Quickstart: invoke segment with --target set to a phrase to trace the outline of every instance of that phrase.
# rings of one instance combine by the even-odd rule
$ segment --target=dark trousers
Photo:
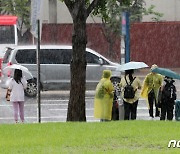
[[[166,118],[166,113],[167,115],[167,120],[172,120],[173,118],[174,103],[174,100],[170,99],[162,101],[161,110],[161,115],[160,120],[165,120]]]
[[[137,116],[137,110],[138,100],[132,104],[128,103],[124,101],[123,100],[124,106],[124,120],[129,120],[131,117],[131,120],[135,120]]]
[[[150,92],[148,95],[149,109],[149,113],[150,117],[154,117],[153,114],[153,104],[155,104],[156,109],[155,114],[155,116],[159,116],[160,112],[159,112],[155,98],[155,96],[154,92]],[[154,102],[155,102],[156,103],[154,103]]]

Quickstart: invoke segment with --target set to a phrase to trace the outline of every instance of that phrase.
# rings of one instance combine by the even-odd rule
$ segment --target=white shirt
[[[11,79],[9,85],[9,89],[11,89],[10,100],[11,102],[20,101],[24,101],[24,88],[25,90],[27,86],[27,82],[24,76],[22,79],[21,77],[21,83],[18,84],[14,79]]]

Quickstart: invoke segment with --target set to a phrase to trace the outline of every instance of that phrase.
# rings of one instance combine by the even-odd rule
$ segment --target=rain
[[[20,0],[0,0],[0,137],[0,153],[105,153],[141,153],[148,153],[153,151],[157,153],[166,153],[168,147],[168,152],[175,153],[180,145],[179,134],[180,108],[180,23],[180,0]]]
[[[86,47],[93,50],[99,54],[97,60],[98,67],[101,67],[101,59],[106,66],[109,63],[115,67],[126,62],[127,54],[127,44],[126,40],[127,36],[123,36],[122,32],[123,28],[122,17],[122,11],[129,12],[129,61],[145,62],[150,67],[152,64],[156,64],[160,67],[168,68],[180,74],[179,65],[179,32],[179,25],[180,16],[178,12],[179,0],[171,1],[147,1],[140,0],[132,3],[128,1],[124,4],[114,1],[106,3],[107,10],[109,13],[107,17],[95,7],[87,17],[81,14],[86,24],[86,36],[80,28],[76,33],[75,31],[78,26],[83,26],[77,19],[73,20],[72,15],[68,10],[68,6],[65,2],[44,0],[41,5],[38,18],[41,20],[40,29],[40,42],[41,46],[46,45],[71,46],[75,38],[80,42],[76,44],[76,47],[86,48],[81,44],[85,43]],[[42,122],[46,122],[50,119],[54,121],[98,121],[93,116],[93,101],[95,92],[95,88],[102,75],[103,69],[99,70],[97,68],[97,73],[92,74],[89,70],[88,64],[86,68],[86,81],[95,81],[92,86],[85,85],[85,88],[82,83],[85,75],[82,72],[82,76],[73,74],[82,70],[77,67],[69,67],[73,62],[83,68],[85,68],[79,65],[85,62],[81,60],[85,56],[88,63],[87,54],[80,54],[68,52],[64,55],[62,51],[55,49],[47,52],[43,48],[40,52],[40,82],[43,81],[40,85],[41,89],[41,104]],[[19,11],[21,7],[15,6],[9,13],[7,6],[3,6],[3,2],[0,1],[3,7],[0,8],[1,16],[10,15],[17,16],[17,22],[11,26],[0,23],[0,57],[3,62],[1,65],[1,77],[3,68],[8,62],[8,51],[7,47],[12,49],[19,46],[29,46],[33,48],[33,52],[27,48],[17,54],[17,62],[23,65],[27,62],[26,67],[32,70],[32,74],[37,78],[36,55],[36,49],[37,41],[32,32],[32,5],[27,1],[30,10],[23,8],[24,12],[23,17],[27,11],[30,15],[26,17],[27,21],[17,15],[13,10]],[[26,122],[37,122],[36,108],[37,102],[36,97],[26,97],[26,101],[28,102],[26,116],[30,119]],[[45,75],[42,72],[52,68],[56,68],[56,64],[66,65],[68,72],[61,69]],[[145,120],[148,118],[146,106],[139,106],[139,114],[137,118]],[[139,75],[142,82],[147,73],[149,73],[149,68],[145,68],[134,72]],[[5,118],[0,119],[0,123],[13,123],[13,115],[6,117],[6,114],[1,116]],[[58,111],[58,113],[47,113],[50,115],[44,115],[51,104],[60,108],[53,109]],[[77,114],[72,117],[67,118],[67,112],[69,104],[76,107],[69,112]],[[116,71],[113,67],[112,70],[115,78],[121,78],[124,72]],[[7,90],[2,88],[1,100],[5,103],[5,99],[3,94]],[[67,87],[57,85],[61,82],[68,83]],[[32,80],[32,85],[36,87],[36,80]],[[179,80],[175,81],[178,90],[179,88]],[[78,38],[78,34],[83,35],[82,39]],[[61,103],[66,106],[63,111]],[[78,114],[80,109],[82,109],[82,115]],[[77,77],[75,82],[71,77]],[[87,35],[87,42],[83,40]],[[75,86],[79,84],[79,91]],[[59,52],[56,55],[52,52]],[[7,108],[8,112],[13,112]],[[28,108],[34,105],[34,108]],[[5,54],[6,58],[2,59]],[[160,7],[164,4],[164,8]],[[4,111],[4,107],[0,110]],[[62,109],[63,115],[60,113]],[[53,119],[52,116],[58,118]],[[77,20],[77,23],[72,23]],[[57,81],[57,76],[60,76]],[[79,100],[81,105],[78,105]],[[32,116],[30,111],[33,111]],[[82,49],[75,49],[79,51]],[[32,66],[28,66],[30,63]],[[50,85],[47,83],[53,83]],[[110,69],[110,67],[105,67]],[[76,70],[71,68],[76,68]]]

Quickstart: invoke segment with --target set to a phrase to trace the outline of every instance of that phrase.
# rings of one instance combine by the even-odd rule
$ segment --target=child
[[[166,113],[167,115],[167,120],[172,120],[173,118],[173,114],[174,106],[176,98],[176,88],[174,84],[173,84],[175,81],[173,79],[166,76],[164,80],[165,81],[165,85],[162,88],[161,104],[161,115],[160,120],[165,120],[166,118]]]

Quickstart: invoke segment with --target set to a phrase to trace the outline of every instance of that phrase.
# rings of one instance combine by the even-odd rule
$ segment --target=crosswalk
[[[59,100],[61,99],[42,99],[41,104],[41,118],[42,122],[66,122],[67,115],[68,103],[69,100],[67,99]],[[13,108],[11,103],[4,102],[4,104],[3,101],[0,104],[0,123],[12,123],[14,122],[13,117]],[[35,103],[29,102],[27,101],[25,104],[25,118],[27,123],[37,123],[38,115],[38,107],[37,103],[33,102]],[[137,111],[137,120],[150,120],[148,108],[145,100],[144,99],[140,99],[138,104]],[[94,114],[93,116],[94,110],[94,97],[87,97],[86,100],[86,116],[87,122],[99,122],[99,120],[94,118]],[[121,105],[119,105],[120,109],[120,116],[121,116],[120,120],[123,120],[122,115],[123,110],[123,106]],[[159,117],[155,117],[154,120],[159,120]],[[154,106],[154,110],[155,112],[155,108]]]

